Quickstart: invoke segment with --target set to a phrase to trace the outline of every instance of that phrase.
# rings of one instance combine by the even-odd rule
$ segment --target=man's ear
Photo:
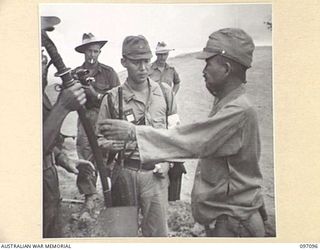
[[[127,66],[127,62],[125,58],[121,58],[121,62],[122,66],[126,68]]]
[[[225,67],[226,71],[225,72],[226,76],[227,76],[231,75],[232,71],[232,67],[230,63],[229,62],[225,62]]]

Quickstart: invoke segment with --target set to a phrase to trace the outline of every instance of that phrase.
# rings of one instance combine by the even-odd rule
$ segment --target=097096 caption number
[[[303,249],[306,248],[313,249],[317,249],[318,248],[318,244],[299,244],[299,247]]]

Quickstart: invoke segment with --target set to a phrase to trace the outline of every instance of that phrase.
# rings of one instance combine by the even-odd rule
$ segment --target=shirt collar
[[[159,69],[158,65],[157,65],[156,61],[152,63],[151,68],[154,69]],[[166,62],[164,68],[165,69],[169,68],[169,66]]]
[[[135,95],[134,92],[126,80],[124,84],[123,85],[123,89],[125,90],[123,93],[124,100],[128,103],[130,100],[135,99]],[[153,95],[161,96],[161,91],[160,87],[158,83],[149,78],[148,79],[148,86],[150,89],[150,93]]]
[[[245,93],[245,88],[242,83],[240,86],[233,90],[225,96],[222,99],[218,100],[215,99],[214,103],[215,103],[212,110],[211,114],[213,114],[217,112],[225,105],[231,101],[234,100]]]
[[[98,61],[98,63],[95,69],[95,72],[102,72],[102,68],[100,63]],[[86,69],[85,64],[84,62],[81,67],[85,69]]]

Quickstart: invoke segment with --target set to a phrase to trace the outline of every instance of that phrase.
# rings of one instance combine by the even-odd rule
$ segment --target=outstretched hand
[[[98,127],[101,134],[106,138],[110,140],[123,140],[127,141],[131,140],[135,140],[136,136],[135,135],[135,126],[131,123],[127,121],[121,120],[110,119],[107,119],[103,120],[98,123]]]

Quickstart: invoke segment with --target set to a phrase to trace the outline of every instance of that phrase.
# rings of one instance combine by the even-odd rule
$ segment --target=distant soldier
[[[155,53],[157,57],[156,61],[151,64],[149,71],[149,77],[153,80],[159,83],[161,82],[166,83],[171,87],[175,95],[178,91],[180,86],[180,80],[179,76],[174,67],[171,66],[166,63],[170,51],[175,50],[168,47],[165,42],[158,42]]]
[[[76,47],[75,50],[80,53],[83,53],[85,61],[82,65],[73,70],[73,73],[80,78],[84,86],[87,99],[86,108],[86,114],[94,129],[96,123],[101,101],[108,90],[120,85],[119,79],[114,69],[109,66],[103,64],[98,61],[98,58],[101,52],[101,48],[108,42],[105,40],[99,40],[91,33],[84,33],[82,40],[82,44]],[[86,169],[81,167],[77,180],[77,185],[80,192],[85,195],[85,203],[83,208],[81,214],[85,212],[91,213],[95,205],[94,201],[97,193],[96,187],[97,177],[97,173],[90,168]],[[91,161],[93,164],[93,154],[87,137],[84,129],[79,120],[78,122],[77,145],[77,150],[79,158]],[[88,72],[82,79],[79,76],[82,70],[87,70]]]
[[[178,94],[177,93],[180,87],[180,79],[178,74],[174,67],[167,64],[166,62],[169,55],[169,52],[175,50],[168,47],[165,42],[158,42],[155,53],[157,57],[156,61],[152,63],[149,70],[149,77],[160,84],[168,84],[172,89],[174,94]],[[170,182],[169,187],[168,193],[168,197],[169,201],[175,201],[180,199],[181,188],[182,180],[182,174],[187,172],[183,162],[170,162],[170,169],[168,173]],[[178,119],[178,123],[180,123],[179,118]]]

